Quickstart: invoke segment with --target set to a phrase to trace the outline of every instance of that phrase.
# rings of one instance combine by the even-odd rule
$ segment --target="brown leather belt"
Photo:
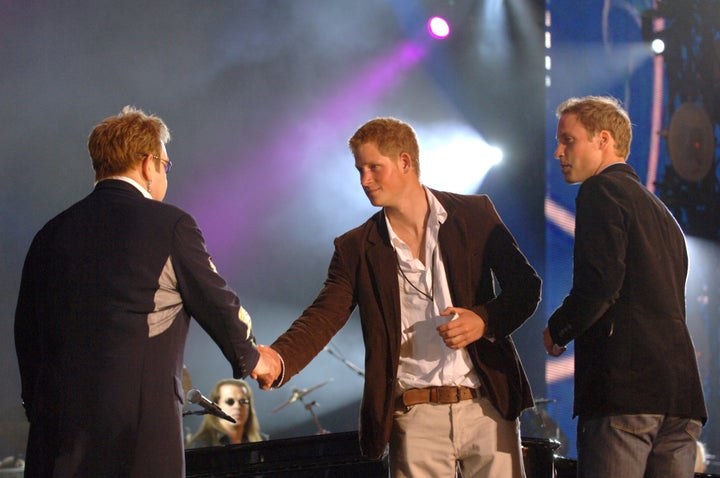
[[[456,403],[460,401],[480,397],[481,395],[479,390],[461,386],[439,386],[417,389],[411,389],[406,391],[398,397],[397,404],[399,408],[408,407],[419,404],[429,403],[448,404]]]

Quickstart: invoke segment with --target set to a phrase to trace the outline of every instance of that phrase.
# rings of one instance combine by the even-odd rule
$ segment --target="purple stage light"
[[[435,16],[430,19],[427,24],[428,32],[435,38],[439,39],[443,39],[449,36],[450,31],[450,27],[447,21],[441,17]]]
[[[263,229],[273,216],[272,208],[281,207],[292,195],[300,180],[302,170],[310,167],[307,161],[316,157],[316,151],[321,151],[328,135],[337,135],[345,139],[368,118],[357,119],[356,113],[377,102],[399,86],[407,73],[420,64],[427,53],[423,47],[414,43],[401,43],[349,77],[348,83],[327,87],[326,99],[313,110],[277,115],[288,120],[286,124],[275,125],[276,130],[284,132],[284,141],[279,141],[274,133],[265,138],[259,138],[256,144],[237,145],[236,150],[222,152],[229,160],[220,173],[212,170],[194,178],[190,188],[177,194],[184,197],[183,207],[197,218],[216,263],[226,270],[250,264],[258,244],[264,244]],[[267,158],[259,163],[249,158]],[[352,156],[347,166],[352,168]],[[317,131],[323,131],[323,135],[316,135]]]

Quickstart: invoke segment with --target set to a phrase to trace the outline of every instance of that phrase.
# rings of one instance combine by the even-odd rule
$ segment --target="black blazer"
[[[357,305],[359,311],[365,348],[365,381],[360,420],[360,440],[363,454],[375,458],[381,456],[389,440],[395,403],[394,387],[399,361],[401,334],[400,302],[395,253],[389,239],[384,215],[381,210],[363,224],[335,239],[335,249],[323,289],[313,303],[272,346],[283,356],[286,368],[285,383],[312,360],[346,322]],[[496,339],[492,342],[483,338],[467,347],[475,369],[491,401],[506,419],[516,419],[522,410],[533,405],[531,389],[510,335],[530,317],[539,303],[541,282],[498,215],[490,199],[484,195],[461,195],[432,190],[448,213],[447,221],[439,227],[439,240],[453,304],[458,307],[471,309],[487,320],[487,333]],[[501,290],[498,294],[494,287],[494,277],[499,282]]]
[[[688,268],[688,259],[683,233],[673,217],[661,201],[641,184],[634,170],[628,164],[615,164],[581,184],[576,201],[576,220],[573,285],[569,294],[549,319],[549,329],[554,342],[563,345],[575,339],[575,415],[620,414],[664,414],[706,420],[706,413],[694,348],[686,324],[685,301],[685,284]]]
[[[130,184],[120,180],[104,180],[88,196],[47,223],[33,241],[24,266],[15,320],[15,340],[22,382],[22,396],[30,425],[25,477],[69,476],[98,477],[184,476],[183,436],[181,415],[184,398],[181,379],[184,349],[191,315],[213,338],[231,364],[234,377],[246,377],[259,361],[249,321],[243,321],[239,299],[216,272],[205,249],[203,237],[193,218],[179,208],[146,198]]]

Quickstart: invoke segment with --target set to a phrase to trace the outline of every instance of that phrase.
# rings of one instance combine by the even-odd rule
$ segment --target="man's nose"
[[[367,172],[362,172],[361,174],[360,181],[362,186],[366,186],[370,184],[372,180],[371,175]]]

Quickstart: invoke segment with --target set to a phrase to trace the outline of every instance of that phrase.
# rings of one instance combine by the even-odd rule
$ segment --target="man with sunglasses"
[[[48,222],[35,237],[25,261],[15,319],[15,342],[22,383],[22,399],[30,425],[24,477],[181,477],[185,475],[182,424],[183,389],[181,380],[184,348],[191,316],[195,318],[220,348],[231,365],[234,378],[262,372],[268,367],[256,348],[249,315],[213,265],[195,220],[181,209],[162,203],[168,188],[167,175],[171,167],[165,145],[170,139],[169,129],[160,118],[126,106],[119,115],[104,119],[90,134],[88,146],[96,179],[95,191]]]

